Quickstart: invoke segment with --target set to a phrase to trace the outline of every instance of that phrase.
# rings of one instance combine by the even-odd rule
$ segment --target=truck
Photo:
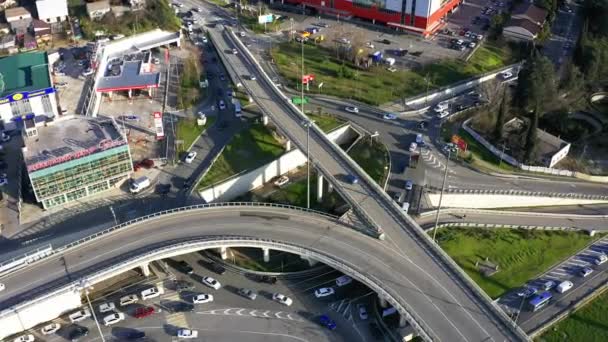
[[[142,190],[150,186],[151,183],[149,178],[145,176],[142,176],[132,181],[129,189],[131,193],[135,194],[140,192]]]
[[[378,63],[382,61],[383,55],[381,51],[377,51],[373,53],[371,57],[374,62]]]

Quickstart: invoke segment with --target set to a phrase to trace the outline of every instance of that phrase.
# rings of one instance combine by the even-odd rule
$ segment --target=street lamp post
[[[310,128],[312,124],[311,120],[307,120],[303,122],[304,127],[308,128],[307,129],[306,151],[307,155],[307,209],[310,209],[310,150],[309,148]]]
[[[448,169],[450,157],[452,152],[455,148],[454,144],[450,143],[451,144],[448,144],[447,156],[444,174],[440,195],[439,201],[436,214],[434,227],[433,234],[433,241],[436,242],[436,234],[438,227],[438,223],[441,206],[445,187],[447,179]]]
[[[83,279],[80,285],[77,289],[82,289],[84,292],[90,310],[92,314],[97,327],[101,338],[102,342],[106,342],[98,320],[93,307],[91,303],[90,299],[88,295],[88,290],[93,288],[87,281]]]

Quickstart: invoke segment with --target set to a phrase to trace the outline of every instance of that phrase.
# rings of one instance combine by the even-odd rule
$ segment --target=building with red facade
[[[426,36],[434,32],[442,26],[442,20],[447,14],[452,12],[463,0],[283,0],[287,3],[303,5],[307,8],[313,8],[317,13],[343,17],[355,17],[368,20],[374,23],[382,24],[399,29],[416,32]]]

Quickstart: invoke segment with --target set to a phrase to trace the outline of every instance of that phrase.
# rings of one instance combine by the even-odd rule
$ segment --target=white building
[[[36,6],[38,15],[38,19],[46,22],[51,24],[67,20],[68,16],[68,7],[67,0],[36,0]]]

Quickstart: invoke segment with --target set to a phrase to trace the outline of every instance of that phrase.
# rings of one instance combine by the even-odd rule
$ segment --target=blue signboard
[[[28,92],[21,92],[15,93],[0,99],[0,104],[2,104],[14,102],[45,95],[50,94],[55,92],[54,87],[50,87],[45,89]]]

